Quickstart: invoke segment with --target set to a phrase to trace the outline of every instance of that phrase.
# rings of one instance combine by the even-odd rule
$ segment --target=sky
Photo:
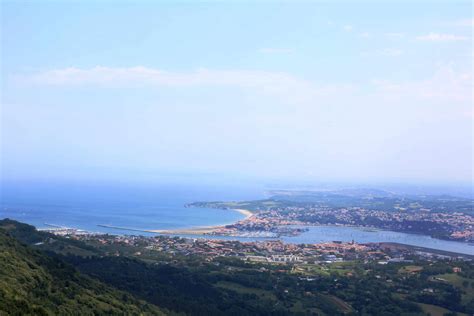
[[[206,177],[340,181],[384,181],[442,183],[471,183],[473,164],[473,85],[472,50],[473,10],[471,1],[252,1],[187,2],[183,1],[72,1],[1,1],[1,179],[149,179],[162,176]]]

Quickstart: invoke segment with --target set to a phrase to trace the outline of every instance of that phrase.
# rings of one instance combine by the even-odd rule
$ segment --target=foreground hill
[[[98,235],[82,235],[60,236],[37,230],[32,226],[6,219],[0,221],[0,315],[155,315],[175,313],[182,315],[197,315],[276,316],[280,315],[343,316],[383,316],[469,315],[474,313],[474,266],[471,261],[457,258],[428,258],[404,252],[407,260],[387,262],[386,254],[393,256],[397,253],[371,252],[374,258],[362,253],[348,253],[343,262],[320,262],[317,256],[305,262],[291,263],[275,263],[241,260],[247,257],[269,256],[269,251],[252,244],[233,243],[229,244],[168,237],[145,237]],[[216,252],[219,246],[232,248],[233,256],[227,256]]]
[[[58,259],[53,258],[34,250],[20,243],[4,230],[0,228],[0,315],[102,315],[106,314],[115,315],[165,315],[156,306],[139,301],[128,294],[114,289],[97,281],[84,276],[79,273],[71,266]]]

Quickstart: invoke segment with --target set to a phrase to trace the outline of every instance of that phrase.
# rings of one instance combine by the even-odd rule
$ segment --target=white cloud
[[[359,33],[359,36],[363,38],[369,38],[370,37],[370,33],[366,32],[361,32],[363,33]]]
[[[259,87],[263,85],[280,83],[291,84],[307,84],[307,82],[285,73],[247,70],[211,70],[202,68],[189,72],[171,72],[158,69],[140,66],[119,68],[97,66],[92,68],[86,69],[77,68],[73,67],[60,69],[56,69],[29,75],[17,77],[21,80],[35,84],[56,85],[84,85],[91,84],[110,85],[135,84],[169,86],[181,86],[232,85],[244,87]]]
[[[347,32],[351,32],[353,30],[353,26],[351,25],[345,25],[344,27],[343,25],[343,30]]]
[[[474,27],[474,19],[470,18],[472,19],[462,19],[454,22],[453,24],[457,26],[461,26]]]
[[[390,33],[385,33],[385,36],[389,38],[402,38],[406,35],[404,33],[394,32],[388,32]]]
[[[427,99],[431,99],[441,101],[472,101],[472,95],[473,81],[472,74],[468,72],[460,73],[453,70],[452,66],[440,66],[432,77],[423,80],[407,82],[393,82],[382,80],[375,80],[372,82],[375,86],[377,91],[381,92],[383,95],[391,97],[403,97]]]
[[[258,50],[260,53],[269,54],[278,54],[283,53],[281,54],[293,53],[294,51],[293,49],[287,48],[261,48]]]
[[[404,51],[400,49],[388,48],[386,49],[385,49],[378,51],[378,54],[385,56],[389,56],[394,57],[402,55],[404,52]]]
[[[424,41],[440,42],[455,41],[464,41],[469,39],[468,37],[459,35],[447,34],[433,33],[429,33],[429,34],[416,37],[417,40]]]
[[[253,89],[259,93],[271,95],[290,102],[304,102],[317,99],[323,96],[336,95],[342,91],[349,91],[353,86],[341,84],[334,85],[328,84],[320,84],[294,76],[289,73],[252,70],[214,70],[201,68],[190,72],[171,72],[139,66],[135,67],[117,68],[97,66],[89,69],[84,69],[72,67],[52,70],[26,75],[18,75],[14,78],[21,83],[37,85],[62,86],[79,86],[86,85],[112,87],[158,86],[163,87],[210,87],[229,86],[246,89]]]
[[[72,67],[16,76],[17,82],[37,86],[83,86],[123,88],[132,87],[175,87],[179,88],[194,87],[208,87],[215,88],[226,86],[251,90],[255,93],[274,97],[292,104],[303,103],[316,104],[322,102],[330,103],[341,96],[347,96],[359,93],[367,84],[328,83],[322,84],[283,72],[277,72],[253,70],[223,70],[203,69],[187,72],[171,72],[158,69],[138,66],[132,67],[117,68],[99,66],[85,69]],[[468,72],[460,73],[453,70],[451,66],[438,67],[433,77],[417,81],[405,82],[392,82],[384,80],[373,81],[374,94],[380,93],[389,98],[396,98],[404,96],[456,101],[472,99],[472,74]],[[396,57],[404,52],[397,49],[385,49],[376,53]]]
[[[386,49],[382,49],[371,52],[368,52],[362,53],[362,56],[381,56],[396,57],[401,56],[404,52],[403,50],[395,48],[384,48]]]

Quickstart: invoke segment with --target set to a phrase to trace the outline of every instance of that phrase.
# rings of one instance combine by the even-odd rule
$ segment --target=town
[[[358,200],[346,202],[344,206],[331,205],[331,200],[324,203],[304,202],[271,198],[266,200],[235,202],[197,202],[188,204],[188,207],[204,207],[221,209],[238,208],[246,208],[253,212],[252,216],[236,223],[217,229],[209,234],[219,235],[239,236],[266,232],[277,236],[287,236],[298,235],[305,231],[305,226],[326,225],[354,226],[380,229],[427,235],[436,238],[468,242],[474,242],[474,218],[472,214],[472,200],[451,203],[448,207],[439,207],[439,203],[432,207],[433,202],[419,200],[402,205],[398,200],[382,199],[383,203],[390,204],[383,208],[379,207],[380,200],[364,201],[364,205]]]
[[[82,241],[94,247],[103,249],[106,255],[118,256],[125,255],[130,255],[147,259],[184,257],[191,256],[199,256],[211,261],[218,257],[233,257],[248,262],[283,263],[302,264],[314,264],[318,265],[337,262],[358,260],[364,262],[376,262],[380,264],[385,264],[393,262],[411,262],[413,258],[472,261],[474,256],[393,243],[363,243],[335,241],[323,243],[305,244],[298,244],[286,243],[279,240],[243,241],[220,239],[176,237],[160,235],[152,237],[129,235],[115,235],[92,233],[70,228],[54,228],[43,230],[64,237]]]
[[[38,231],[34,227],[5,219],[0,224],[0,229],[40,252],[59,258],[90,277],[130,293],[149,302],[177,312],[191,313],[198,310],[204,314],[211,314],[217,309],[225,311],[238,303],[246,310],[264,315],[268,309],[275,315],[297,314],[302,312],[307,315],[354,315],[366,308],[371,308],[371,314],[378,315],[388,311],[394,315],[408,313],[421,316],[436,310],[441,316],[451,311],[466,313],[474,312],[472,293],[474,285],[472,260],[474,256],[394,243],[362,243],[337,241],[321,243],[297,244],[286,243],[276,239],[245,242],[208,236],[194,238],[162,235],[148,236],[93,233],[66,227],[52,227]],[[193,297],[199,297],[201,303],[193,303]]]

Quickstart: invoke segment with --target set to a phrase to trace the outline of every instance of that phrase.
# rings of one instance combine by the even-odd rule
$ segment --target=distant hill
[[[100,282],[80,274],[75,268],[58,259],[50,257],[19,242],[10,235],[7,230],[0,228],[0,315],[135,315],[166,315],[163,311],[155,306],[136,299],[129,294],[117,290]],[[32,227],[24,224],[23,228]]]
[[[474,200],[466,198],[458,197],[447,195],[419,195],[397,194],[383,190],[358,188],[360,189],[326,190],[327,191],[274,190],[267,192],[270,196],[269,201],[301,203],[312,203],[334,207],[362,207],[375,210],[396,211],[399,207],[406,208],[415,209],[414,204],[419,205],[419,208],[426,208],[438,212],[459,212],[471,215],[474,215]],[[253,201],[246,201],[247,205]]]
[[[272,190],[268,193],[273,196],[307,196],[318,197],[339,196],[358,197],[362,198],[385,197],[393,197],[397,195],[393,193],[388,191],[379,189],[367,188],[345,188],[347,189],[327,190]]]

